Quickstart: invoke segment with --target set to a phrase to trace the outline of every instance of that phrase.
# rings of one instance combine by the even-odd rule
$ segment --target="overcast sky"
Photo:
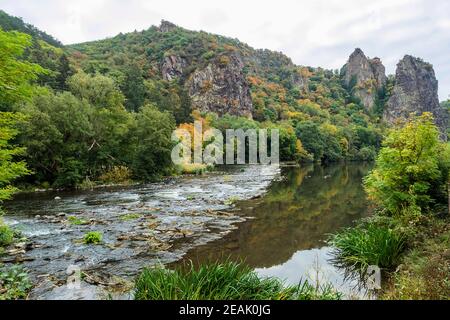
[[[113,36],[121,32],[146,29],[152,25],[159,25],[161,18],[188,29],[202,30],[239,39],[256,48],[265,48],[284,52],[297,64],[337,69],[344,64],[355,47],[359,47],[370,57],[378,56],[382,59],[389,73],[394,73],[397,62],[406,54],[418,56],[433,64],[440,86],[440,100],[447,99],[450,93],[450,1],[444,0],[260,0],[121,0],[0,0],[0,8],[8,13],[22,18],[67,44],[100,39]]]

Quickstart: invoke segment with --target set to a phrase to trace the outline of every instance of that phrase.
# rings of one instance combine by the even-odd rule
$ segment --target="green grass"
[[[13,266],[8,268],[4,267],[0,268],[0,300],[11,300],[26,299],[29,291],[33,287],[29,279],[26,271],[20,266]]]
[[[329,241],[330,245],[335,248],[335,260],[336,264],[351,270],[355,270],[365,272],[369,266],[377,266],[380,268],[391,268],[396,265],[401,254],[405,247],[405,238],[389,228],[385,226],[380,226],[370,222],[352,228],[345,229],[331,237]]]
[[[145,269],[138,277],[135,282],[135,300],[142,300],[288,300],[299,299],[303,300],[324,299],[340,299],[341,295],[333,290],[330,286],[320,288],[316,288],[303,281],[299,286],[284,286],[283,282],[276,278],[261,278],[250,268],[240,263],[227,262],[204,265],[196,268],[191,264],[187,269],[180,267],[174,270],[169,270],[159,267],[152,269]]]
[[[128,221],[140,219],[143,216],[140,214],[127,214],[123,215],[119,218],[123,221]]]
[[[84,235],[83,242],[86,244],[99,244],[102,242],[103,238],[103,237],[102,233],[98,232],[90,232]]]
[[[401,265],[396,272],[392,274],[387,285],[384,289],[382,294],[381,299],[397,300],[450,300],[450,219],[442,219],[429,217],[426,226],[421,226],[417,235],[417,239],[414,239],[414,246],[402,256]]]
[[[89,222],[80,218],[79,218],[75,216],[69,216],[68,218],[68,222],[73,225],[85,225],[89,224]]]
[[[224,201],[224,204],[228,206],[231,206],[235,204],[242,199],[240,199],[240,198],[236,196],[233,196]]]

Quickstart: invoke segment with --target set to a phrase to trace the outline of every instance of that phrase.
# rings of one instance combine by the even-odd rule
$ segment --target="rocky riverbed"
[[[30,295],[30,299],[76,299],[131,298],[132,279],[146,266],[171,263],[180,259],[192,248],[220,238],[236,228],[236,224],[249,219],[233,208],[234,202],[261,196],[274,179],[278,178],[280,174],[278,167],[262,166],[247,166],[221,170],[202,176],[173,178],[160,183],[124,188],[112,188],[87,192],[23,194],[5,206],[8,212],[5,221],[19,231],[27,238],[8,250],[1,262],[8,264],[21,263],[28,271],[35,286]],[[84,234],[94,231],[102,233],[103,239],[99,245],[88,245],[83,242]],[[81,273],[81,286],[75,282],[68,286]]]

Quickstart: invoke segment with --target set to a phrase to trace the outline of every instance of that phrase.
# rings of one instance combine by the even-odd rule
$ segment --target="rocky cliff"
[[[374,106],[376,102],[378,92],[386,83],[385,67],[384,66],[379,58],[369,59],[367,58],[361,49],[357,48],[350,56],[348,61],[341,71],[345,84],[352,90],[352,94],[361,100],[361,102],[367,110],[371,110]]]
[[[186,58],[177,54],[172,54],[168,55],[167,51],[160,64],[160,71],[162,78],[167,81],[179,81],[185,88],[191,99],[193,109],[197,109],[203,112],[214,112],[221,116],[227,114],[252,118],[253,107],[251,94],[249,85],[243,72],[245,64],[242,59],[240,54],[236,52],[226,52],[219,54],[214,54],[213,57],[206,59],[202,57],[196,60],[195,57]],[[174,24],[167,21],[162,21],[158,31],[165,33],[169,33],[179,28]]]
[[[169,55],[171,56],[164,57],[160,67],[161,71],[162,77],[164,80],[171,81],[177,79],[178,79],[182,76],[184,71],[187,66],[187,61],[183,58],[180,57],[176,55]]]
[[[438,96],[438,82],[436,79],[433,66],[419,58],[406,55],[397,65],[395,80],[395,85],[392,94],[387,103],[384,114],[384,119],[389,122],[393,122],[399,118],[406,118],[412,113],[422,114],[424,112],[430,112],[434,115],[435,121],[441,130],[444,139],[448,124],[448,119],[447,112],[440,106]]]
[[[210,111],[215,112],[220,115],[228,114],[241,116],[252,117],[253,108],[252,99],[249,86],[243,72],[244,64],[238,54],[232,54],[230,55],[222,55],[202,69],[198,69],[191,74],[185,84],[192,100],[192,105],[194,109],[198,109],[204,111]]]

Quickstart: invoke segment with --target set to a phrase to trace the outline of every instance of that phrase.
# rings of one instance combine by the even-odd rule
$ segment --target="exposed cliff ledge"
[[[160,25],[159,27],[159,31],[164,33],[169,32],[177,28],[177,27],[174,23],[164,20],[162,20]]]
[[[343,68],[341,72],[343,76],[345,84],[352,89],[352,94],[361,100],[361,102],[367,110],[371,110],[375,104],[378,92],[386,83],[385,67],[384,66],[379,58],[368,59],[361,49],[357,48],[350,56],[348,62]]]
[[[175,55],[171,55],[171,56],[164,57],[161,67],[162,78],[165,80],[170,81],[180,78],[183,74],[185,67],[186,69],[187,63],[185,59]]]
[[[193,108],[203,111],[211,111],[221,115],[227,114],[250,117],[252,116],[253,107],[250,89],[243,72],[244,64],[241,59],[237,54],[220,56],[204,68],[195,70],[189,77],[185,84],[192,99]]]
[[[435,118],[435,122],[439,127],[442,133],[442,137],[446,138],[446,133],[448,122],[448,116],[446,111],[440,106],[438,96],[438,82],[436,79],[433,66],[421,59],[406,55],[397,65],[395,81],[395,85],[391,96],[387,103],[384,114],[384,119],[389,122],[393,122],[399,118],[406,118],[412,113],[422,114],[424,112],[431,112]]]

